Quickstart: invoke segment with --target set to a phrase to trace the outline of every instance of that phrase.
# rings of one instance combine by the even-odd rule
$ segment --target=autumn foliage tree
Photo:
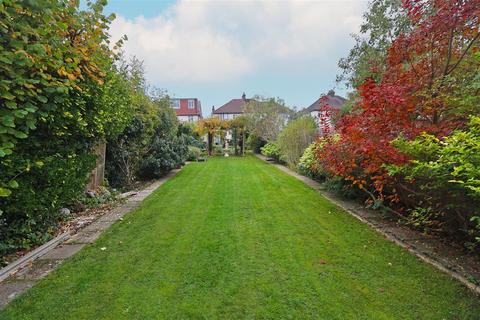
[[[480,47],[480,0],[424,0],[404,0],[403,7],[407,13],[411,26],[411,30],[396,37],[389,48],[386,57],[386,67],[379,80],[368,78],[358,89],[360,97],[351,113],[343,117],[336,127],[341,139],[326,144],[319,152],[318,156],[324,167],[331,173],[342,177],[367,193],[373,201],[387,201],[395,206],[401,212],[403,208],[415,205],[411,203],[409,195],[414,191],[414,181],[407,181],[401,176],[389,174],[385,166],[392,165],[399,166],[408,164],[412,157],[398,150],[391,142],[400,137],[410,141],[425,132],[441,139],[455,130],[465,128],[470,116],[480,113],[478,80],[480,67],[479,51]]]
[[[222,130],[226,128],[226,123],[217,117],[213,117],[209,118],[201,119],[198,123],[196,130],[200,135],[207,135],[207,144],[208,154],[212,156],[213,148],[213,140],[215,136]]]

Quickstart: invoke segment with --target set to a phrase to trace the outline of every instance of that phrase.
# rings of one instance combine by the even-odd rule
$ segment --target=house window
[[[188,100],[188,108],[190,109],[194,109],[194,100]]]
[[[171,103],[172,107],[176,109],[179,109],[180,107],[180,100],[176,99],[174,100],[172,100]]]

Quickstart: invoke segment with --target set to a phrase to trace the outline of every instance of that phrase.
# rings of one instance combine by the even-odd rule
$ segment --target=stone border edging
[[[136,209],[145,198],[183,169],[183,168],[171,170],[167,175],[156,181],[150,184],[142,190],[132,194],[122,206],[115,208],[100,216],[89,225],[79,230],[74,234],[67,232],[63,233],[0,270],[0,311],[16,297],[34,285],[34,283],[42,278],[55,269],[65,260],[76,254],[86,245],[92,243],[107,229],[126,214]]]
[[[340,201],[329,196],[326,192],[314,187],[316,185],[322,185],[318,182],[305,176],[299,174],[285,166],[267,161],[266,157],[261,155],[255,154],[256,157],[264,161],[273,165],[285,173],[301,181],[321,194],[325,198],[339,207],[343,210],[363,223],[367,224],[371,228],[382,235],[387,239],[391,241],[410,252],[418,258],[452,277],[460,282],[475,293],[480,295],[480,286],[473,283],[460,273],[452,270],[443,263],[428,256],[412,247],[409,243],[405,242],[383,230],[360,215],[356,213],[354,209],[348,208]]]
[[[71,237],[69,232],[65,232],[32,251],[24,256],[9,264],[5,267],[0,270],[0,283],[12,275],[18,270],[26,266],[33,261],[47,253],[51,249],[52,249],[58,245],[58,244],[67,240]]]

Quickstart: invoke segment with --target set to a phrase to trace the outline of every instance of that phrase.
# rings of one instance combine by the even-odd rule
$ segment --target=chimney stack
[[[243,92],[242,97],[243,101],[247,102],[246,101],[246,96],[245,92]]]
[[[328,95],[330,96],[334,96],[335,95],[335,91],[332,89],[328,91]]]

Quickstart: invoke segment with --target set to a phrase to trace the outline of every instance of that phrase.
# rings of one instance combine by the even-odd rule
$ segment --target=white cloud
[[[153,82],[179,81],[192,83],[199,82],[217,82],[231,80],[263,70],[280,66],[290,68],[314,61],[318,64],[336,64],[336,60],[332,61],[330,52],[343,48],[348,48],[351,44],[349,33],[357,32],[361,19],[361,13],[365,7],[364,1],[224,1],[180,1],[155,18],[138,17],[130,20],[120,16],[112,23],[111,34],[115,40],[125,33],[129,39],[123,48],[128,55],[135,55],[144,61],[148,79]]]

